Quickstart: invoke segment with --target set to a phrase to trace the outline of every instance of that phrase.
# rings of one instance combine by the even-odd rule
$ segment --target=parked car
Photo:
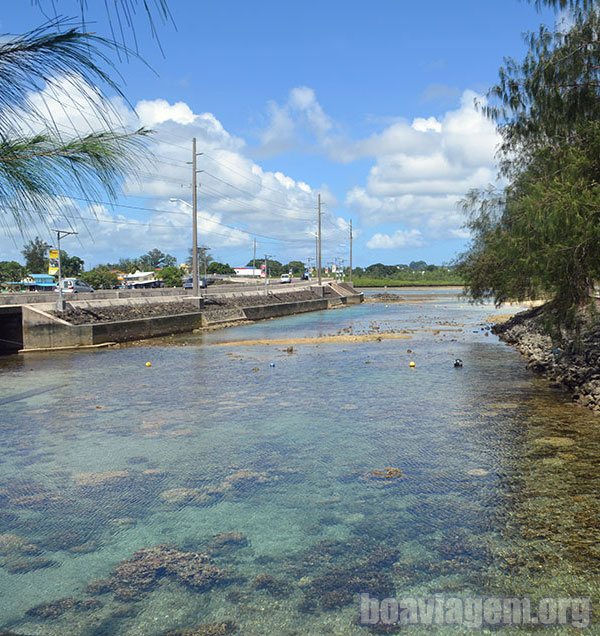
[[[62,284],[62,289],[63,293],[90,293],[95,291],[90,285],[83,281],[79,279],[75,278],[63,278],[61,282]],[[59,291],[58,284],[55,288],[55,291]]]
[[[193,278],[190,276],[183,279],[183,288],[186,289],[193,289]],[[207,283],[206,279],[202,278],[200,278],[198,282],[199,286],[199,288],[206,288],[207,284]]]
[[[292,281],[292,277],[288,274],[282,274],[280,277],[280,283],[291,283]]]

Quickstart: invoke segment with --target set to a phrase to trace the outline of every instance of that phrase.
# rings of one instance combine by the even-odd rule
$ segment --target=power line
[[[243,200],[236,199],[230,196],[225,195],[208,185],[202,183],[201,188],[208,191],[214,198],[226,199],[234,202],[237,206],[241,206],[253,211],[258,211],[258,208],[253,204]],[[269,216],[275,216],[291,221],[308,221],[310,220],[303,217],[292,216],[276,213],[278,212],[269,211]]]
[[[189,217],[186,212],[175,210],[168,210],[123,204],[115,204],[108,202],[89,199],[81,197],[73,197],[68,198],[78,201],[94,204],[106,205],[112,208],[118,207],[140,211],[155,213],[171,214]],[[251,236],[255,236],[273,240],[280,242],[303,242],[296,239],[283,239],[276,237],[261,234],[226,224],[204,215],[198,214],[198,217],[218,225],[247,234]],[[153,226],[160,227],[160,225],[152,223]],[[164,227],[173,227],[171,226],[161,226]]]
[[[256,185],[261,187],[261,189],[266,189],[278,194],[285,194],[285,191],[281,189],[277,189],[264,185],[261,181],[257,181],[246,176],[240,172],[232,168],[226,164],[216,159],[207,153],[204,155],[222,167]]]
[[[281,208],[285,210],[294,211],[300,211],[305,212],[300,208],[293,208],[291,207],[272,200],[257,196],[257,195],[234,185],[207,171],[204,171],[204,175],[205,174],[230,187],[240,192],[248,195],[258,200],[266,202]],[[306,218],[300,219],[300,217],[296,217],[300,220],[312,221],[313,219]]]

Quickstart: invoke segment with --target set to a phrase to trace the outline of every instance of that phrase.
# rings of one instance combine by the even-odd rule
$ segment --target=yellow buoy
[[[147,367],[151,367],[152,365],[153,364],[149,361],[145,363],[146,368]]]
[[[410,361],[409,363],[409,367],[413,368],[416,367],[416,363],[414,361]]]

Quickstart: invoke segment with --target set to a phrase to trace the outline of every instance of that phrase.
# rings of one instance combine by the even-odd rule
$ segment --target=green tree
[[[29,274],[33,273],[37,274],[47,272],[48,268],[48,260],[47,251],[50,247],[50,245],[38,237],[35,237],[35,239],[28,241],[24,246],[21,252],[25,260],[25,268]]]
[[[274,259],[268,259],[268,271],[269,277],[278,277],[282,274],[287,272],[286,267],[280,262]],[[257,260],[257,267],[260,268],[264,263],[264,259],[260,259],[262,260]]]
[[[67,252],[61,250],[61,273],[63,277],[78,277],[83,270],[84,266],[84,262],[79,256],[69,256]]]
[[[207,270],[209,274],[230,275],[235,275],[235,270],[226,263],[221,263],[214,261],[208,265]]]
[[[398,271],[397,266],[393,265],[385,265],[381,263],[376,263],[368,266],[365,270],[365,275],[370,277],[377,278],[382,278],[391,277],[395,275]]]
[[[502,173],[509,183],[502,192],[491,189],[469,193],[464,202],[468,226],[473,236],[472,246],[459,260],[459,268],[474,298],[493,296],[497,302],[543,296],[553,298],[560,319],[566,318],[573,308],[587,300],[589,284],[600,276],[600,192],[598,184],[600,143],[600,49],[597,44],[600,17],[596,10],[585,11],[580,9],[575,12],[571,28],[565,32],[552,32],[543,27],[529,38],[529,50],[523,62],[508,60],[501,70],[498,84],[492,88],[486,113],[498,123],[503,142],[501,149]]]
[[[286,267],[288,271],[292,271],[293,276],[300,276],[304,273],[305,269],[305,264],[301,261],[293,260],[288,263]]]
[[[182,278],[182,271],[179,267],[173,266],[168,266],[161,269],[159,276],[164,282],[165,286],[170,287],[181,287],[183,283]]]
[[[115,268],[124,273],[129,274],[134,272],[140,269],[141,265],[140,264],[139,259],[121,258],[115,266]]]
[[[206,269],[214,260],[214,259],[210,252],[209,248],[201,246],[198,246],[198,261],[199,267],[201,274],[206,266]],[[192,265],[192,249],[188,250],[189,255],[186,261],[186,263],[191,269]]]
[[[119,282],[117,275],[112,269],[105,265],[102,265],[84,272],[79,277],[95,289],[111,289],[117,286]]]
[[[171,267],[176,266],[177,260],[174,256],[167,254],[156,248],[154,248],[137,259],[141,268],[148,270],[153,270],[166,267]]]
[[[16,261],[0,261],[0,282],[18,282],[27,274],[26,268]]]

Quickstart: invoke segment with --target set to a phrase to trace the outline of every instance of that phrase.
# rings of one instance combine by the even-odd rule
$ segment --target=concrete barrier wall
[[[177,297],[181,299],[187,297],[193,297],[193,291],[181,288],[153,288],[148,289],[128,290],[124,289],[112,290],[101,290],[91,293],[63,294],[68,302],[74,301],[89,300],[93,301],[104,300],[143,298],[152,298],[160,302],[169,297]],[[40,303],[56,303],[58,292],[26,292],[24,293],[0,293],[0,305],[28,305]],[[206,289],[201,290],[202,294],[210,297],[242,294],[243,295],[253,295],[265,293],[265,284],[242,283],[241,284],[221,285],[210,286]],[[272,292],[276,290],[285,291],[303,289],[311,285],[310,282],[303,281],[290,284],[273,283],[266,288]]]
[[[110,342],[118,342],[136,340],[177,333],[190,332],[205,325],[201,311],[169,316],[157,316],[104,323],[81,325],[73,325],[45,311],[43,303],[32,306],[22,305],[23,349],[30,349],[90,346]],[[361,294],[344,297],[331,289],[329,295],[323,298],[241,308],[233,319],[254,321],[322,310],[348,302],[359,302],[363,299]],[[102,301],[95,296],[96,304],[121,304],[114,298]],[[139,298],[128,302],[128,304],[142,304],[151,300]],[[89,301],[78,296],[77,305],[88,305]],[[13,307],[6,307],[6,311],[13,311]],[[49,303],[48,309],[53,309],[54,305]]]
[[[153,317],[106,323],[91,324],[92,332],[92,344],[99,344],[109,342],[120,342],[144,339],[154,337],[189,332],[201,327],[202,316],[199,312],[172,316]]]
[[[72,325],[35,308],[24,306],[23,311],[23,349],[32,349],[88,346],[111,342],[120,342],[193,331],[201,326],[202,316],[201,312],[186,314],[154,317],[85,325]]]
[[[301,301],[284,303],[273,305],[256,306],[243,308],[243,312],[248,320],[259,320],[296,314],[314,311],[324,310],[328,308],[328,301],[325,299],[318,299],[316,300]]]
[[[76,308],[93,310],[100,307],[135,306],[152,305],[158,303],[162,304],[177,303],[184,301],[192,304],[196,304],[197,299],[178,296],[168,296],[159,298],[153,297],[138,297],[130,298],[125,300],[116,298],[104,299],[92,298],[94,299],[86,298],[91,295],[87,294],[85,299],[79,296],[67,298],[67,305]],[[34,305],[36,308],[46,312],[54,312],[56,308],[55,303],[38,303]]]
[[[85,346],[93,344],[91,325],[72,325],[29,306],[23,306],[23,348],[28,349]]]
[[[185,290],[181,288],[163,288],[159,289],[125,290],[101,290],[91,293],[63,294],[69,303],[72,300],[99,300],[125,298],[162,297],[191,295],[191,291]],[[55,304],[58,297],[58,292],[27,292],[25,293],[4,293],[0,294],[0,305],[28,305],[40,303],[48,303]]]

